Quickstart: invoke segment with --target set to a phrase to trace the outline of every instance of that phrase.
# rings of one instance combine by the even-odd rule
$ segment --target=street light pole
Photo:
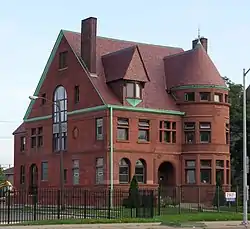
[[[46,98],[37,96],[29,96],[29,99],[32,100],[42,99],[47,101],[51,103],[52,104],[57,107],[58,111],[58,116],[59,114],[58,120],[59,138],[59,145],[58,145],[60,156],[60,182],[61,200],[61,209],[64,209],[63,199],[64,197],[64,163],[63,158],[62,141],[62,125],[61,112],[60,101],[55,101],[55,102]]]
[[[247,105],[246,90],[246,75],[249,73],[250,69],[250,68],[246,71],[247,70],[243,69],[243,224],[248,224],[248,209],[247,211],[248,203],[248,194],[247,175],[247,131],[246,127],[247,119],[247,114],[246,109]]]

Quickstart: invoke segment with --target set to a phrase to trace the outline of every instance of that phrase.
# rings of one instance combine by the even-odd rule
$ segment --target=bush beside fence
[[[159,215],[174,214],[183,214],[189,212],[233,211],[237,212],[243,210],[240,206],[242,196],[238,188],[218,187],[209,185],[207,186],[188,186],[166,187],[153,190],[139,190],[137,197],[137,205],[133,206],[127,202],[131,199],[129,190],[121,190],[116,189],[112,191],[108,189],[94,190],[88,190],[81,188],[65,188],[63,192],[56,189],[38,189],[31,195],[30,190],[16,190],[14,194],[9,192],[5,193],[5,197],[1,199],[0,212],[0,224],[4,223],[8,224],[18,222],[41,220],[66,219],[70,218],[79,219],[99,219],[103,218],[110,219],[133,218],[152,218]],[[227,203],[221,196],[215,193],[223,193],[228,190],[237,191],[237,200],[233,203]]]

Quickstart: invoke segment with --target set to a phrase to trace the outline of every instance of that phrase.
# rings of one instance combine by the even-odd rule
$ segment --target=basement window
[[[185,101],[195,101],[195,93],[193,92],[189,92],[185,93]]]

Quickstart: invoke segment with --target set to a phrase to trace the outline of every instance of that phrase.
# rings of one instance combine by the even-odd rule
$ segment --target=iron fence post
[[[7,193],[7,223],[10,224],[11,222],[10,223],[11,219],[10,221],[11,216],[11,212],[9,211],[11,211],[10,206],[10,190],[8,190]]]
[[[35,191],[32,197],[33,207],[33,220],[36,221],[37,217],[36,218],[37,214],[37,191]]]
[[[61,202],[60,198],[61,200],[61,191],[59,190],[57,190],[57,218],[60,219]]]
[[[181,198],[182,192],[182,186],[181,185],[177,186],[179,187],[179,206],[178,211],[179,209],[179,214],[181,214],[181,208],[182,196]]]
[[[111,219],[111,189],[108,189],[108,219]]]
[[[87,190],[84,190],[84,219],[88,218],[87,217]]]
[[[151,211],[150,213],[152,214],[150,214],[152,219],[154,216],[154,191],[152,190],[150,191],[151,199],[150,197],[151,205],[150,203]]]
[[[198,207],[197,211],[198,210],[199,213],[200,211],[200,186],[197,186],[198,190],[198,196],[197,194],[198,200],[198,204],[197,202]]]
[[[158,213],[157,211],[158,215],[159,217],[161,214],[161,198],[160,200],[161,196],[161,190],[159,186],[158,188],[157,203],[157,207]]]

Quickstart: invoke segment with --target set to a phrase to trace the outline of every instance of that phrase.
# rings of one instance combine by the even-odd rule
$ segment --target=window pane
[[[211,167],[211,160],[201,160],[201,167]]]
[[[195,176],[195,170],[186,170],[186,183],[191,184],[192,184],[196,183]]]
[[[75,185],[79,184],[79,169],[78,168],[74,168],[73,171],[73,185]]]
[[[126,86],[126,96],[129,97],[133,98],[134,96],[134,84],[132,83],[127,83]]]
[[[195,132],[185,132],[185,143],[194,143],[195,141]]]
[[[200,142],[203,143],[209,143],[210,141],[210,132],[206,131],[201,131],[200,134]]]
[[[142,141],[149,141],[149,131],[147,130],[139,130],[138,139]]]
[[[210,184],[211,182],[211,169],[202,169],[200,172],[201,183],[206,183]]]
[[[194,160],[187,160],[186,163],[186,167],[195,167],[196,165]]]
[[[136,83],[135,86],[135,96],[136,98],[140,98],[141,96],[141,90],[140,85]]]
[[[128,140],[128,129],[126,128],[119,128],[118,126],[117,131],[117,139],[120,140]]]

